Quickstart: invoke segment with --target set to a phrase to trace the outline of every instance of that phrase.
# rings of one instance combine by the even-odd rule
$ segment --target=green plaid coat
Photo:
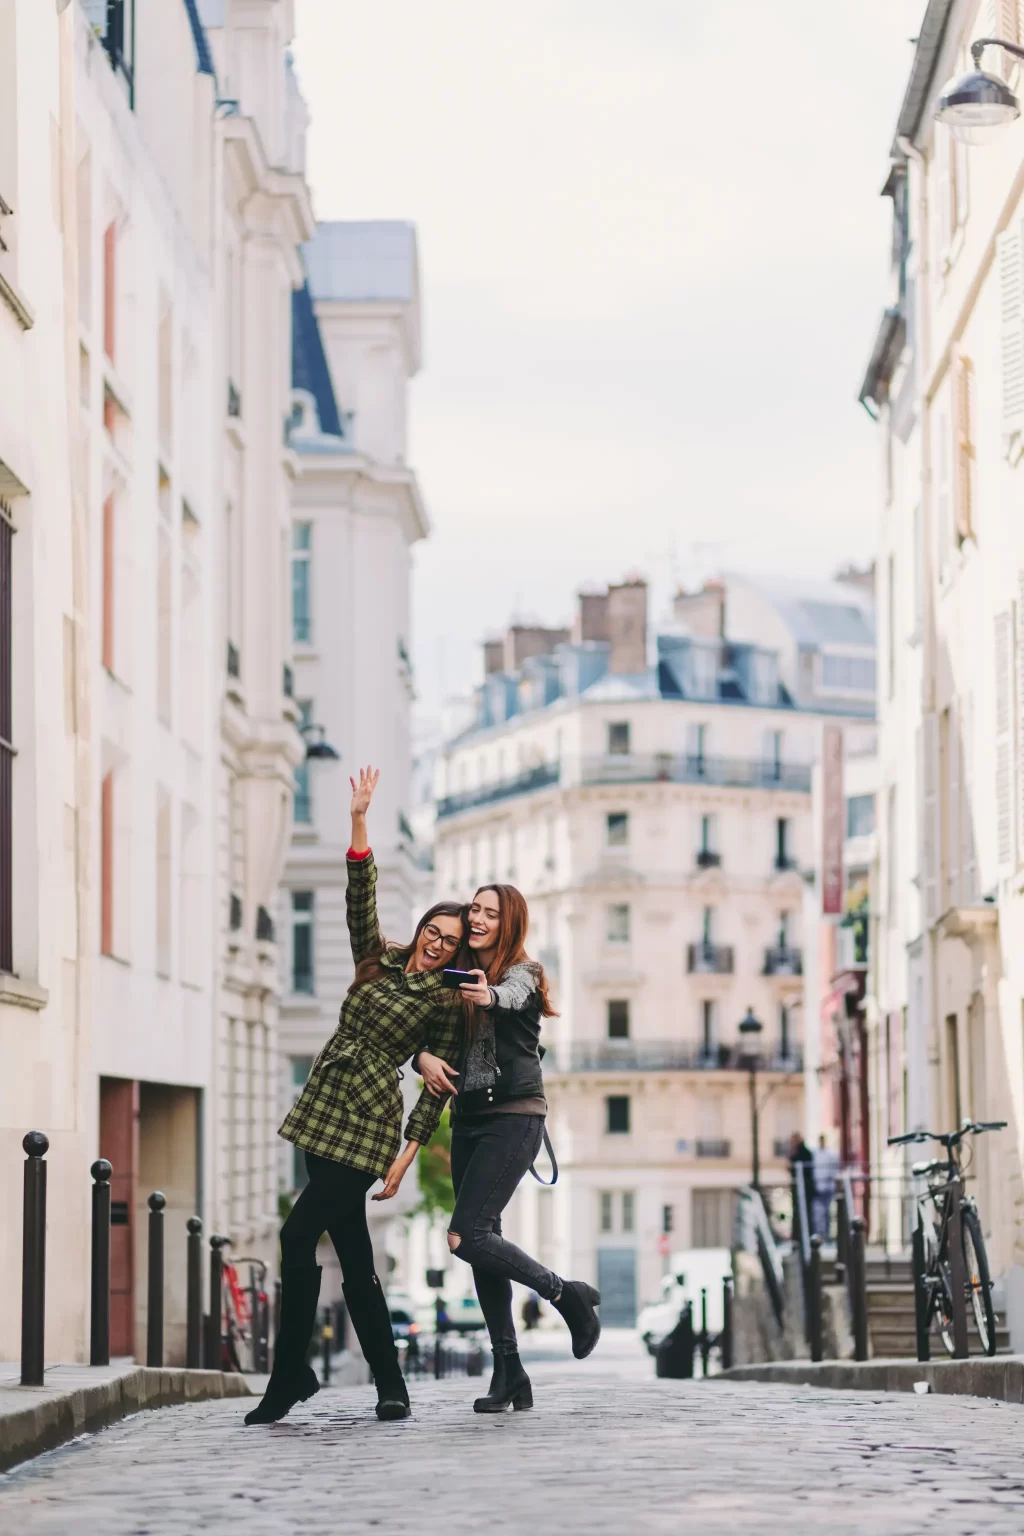
[[[454,1064],[461,1048],[463,1017],[458,994],[443,987],[440,972],[405,974],[403,958],[381,936],[375,899],[376,869],[371,853],[364,860],[348,859],[347,917],[354,963],[379,955],[385,974],[348,994],[342,1003],[338,1028],[317,1057],[302,1092],[280,1127],[279,1134],[290,1143],[315,1154],[382,1176],[399,1152],[402,1106],[400,1066],[423,1048]],[[436,1128],[445,1102],[424,1088],[406,1124],[406,1139],[427,1144]]]

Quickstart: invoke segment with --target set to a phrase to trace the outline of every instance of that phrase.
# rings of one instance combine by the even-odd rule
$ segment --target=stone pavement
[[[362,1532],[383,1536],[653,1532],[719,1536],[758,1533],[903,1536],[926,1531],[938,1536],[1018,1536],[1024,1528],[1024,1407],[981,1399],[837,1392],[777,1385],[657,1381],[634,1336],[607,1333],[592,1359],[579,1364],[566,1357],[559,1338],[538,1340],[531,1365],[537,1405],[533,1412],[486,1419],[470,1411],[477,1380],[414,1381],[414,1418],[396,1424],[378,1425],[367,1386],[325,1390],[278,1426],[246,1430],[241,1421],[247,1403],[223,1400],[144,1414],[50,1452],[0,1479],[0,1530],[51,1536],[188,1536],[194,1533],[248,1532],[254,1536]]]

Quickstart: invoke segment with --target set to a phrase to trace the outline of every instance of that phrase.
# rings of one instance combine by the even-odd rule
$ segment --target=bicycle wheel
[[[962,1212],[962,1234],[967,1293],[971,1303],[981,1346],[986,1355],[994,1356],[996,1352],[996,1327],[991,1295],[991,1284],[987,1254],[977,1212],[965,1207]]]
[[[955,1346],[953,1326],[952,1288],[949,1264],[947,1260],[942,1260],[936,1265],[931,1277],[933,1285],[930,1324],[938,1332],[940,1340],[946,1353],[951,1359],[954,1355]]]

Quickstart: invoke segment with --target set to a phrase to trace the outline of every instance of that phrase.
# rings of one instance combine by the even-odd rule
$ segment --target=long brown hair
[[[537,984],[542,1004],[542,1017],[558,1016],[550,1000],[547,981],[543,967],[526,955],[525,942],[529,926],[529,911],[527,902],[519,890],[510,884],[489,883],[477,889],[473,901],[484,891],[491,890],[498,896],[499,920],[497,939],[492,960],[485,972],[489,984],[496,985],[511,966],[521,962],[529,963],[537,976]]]
[[[404,968],[413,954],[422,931],[425,926],[439,916],[457,917],[462,925],[460,948],[464,948],[468,930],[467,908],[463,904],[452,901],[443,901],[435,904],[422,915],[417,924],[412,940],[405,946],[389,946],[396,959],[401,961]],[[379,979],[384,973],[380,953],[364,958],[356,967],[354,979],[349,988],[350,993],[359,985]],[[456,963],[454,954],[451,963]]]

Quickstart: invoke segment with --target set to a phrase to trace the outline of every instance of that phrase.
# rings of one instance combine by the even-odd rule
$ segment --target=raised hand
[[[368,764],[365,769],[360,767],[358,784],[350,775],[350,783],[352,788],[351,815],[355,817],[365,817],[370,804],[379,779],[379,770],[375,770]]]

